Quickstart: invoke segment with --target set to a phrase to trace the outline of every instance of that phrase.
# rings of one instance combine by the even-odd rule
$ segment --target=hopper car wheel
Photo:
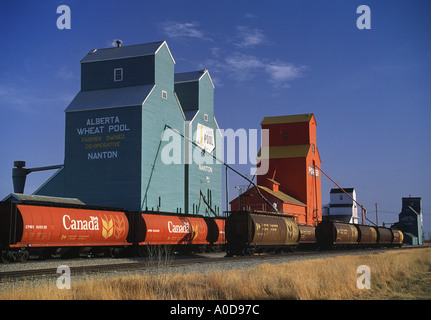
[[[18,261],[22,262],[26,262],[28,259],[29,255],[29,251],[27,250],[19,250],[21,251],[17,252],[17,257]]]
[[[4,263],[9,263],[11,260],[11,255],[8,253],[11,253],[7,250],[2,250],[1,253],[1,261]]]
[[[110,248],[109,251],[109,256],[113,258],[120,258],[122,256],[122,252],[121,248]]]
[[[1,251],[1,260],[3,263],[16,262],[26,262],[29,256],[29,252],[27,250],[23,249],[18,251],[4,250]]]
[[[250,256],[254,255],[255,251],[255,248],[247,248],[245,252],[248,256]]]

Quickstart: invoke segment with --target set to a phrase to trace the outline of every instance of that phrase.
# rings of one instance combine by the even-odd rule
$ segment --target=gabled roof
[[[155,86],[152,83],[151,85],[133,86],[86,91],[80,91],[71,102],[65,111],[68,112],[101,109],[119,107],[124,107],[138,105],[142,105]]]
[[[200,81],[202,77],[206,74],[208,74],[208,76],[213,87],[214,89],[214,85],[210,75],[207,69],[203,69],[203,70],[194,71],[181,73],[175,73],[174,78],[174,82],[177,83],[182,83],[189,82]]]
[[[151,55],[156,54],[159,49],[165,44],[174,63],[175,62],[167,44],[166,41],[159,41],[155,42],[125,46],[98,49],[94,49],[90,50],[88,54],[81,60],[81,63],[93,62],[97,61],[110,60],[122,58],[128,58],[142,56]]]
[[[314,115],[313,113],[308,113],[310,114],[304,114],[292,115],[282,116],[266,117],[262,120],[261,125],[275,124],[290,123],[304,122],[308,122],[311,120]]]
[[[266,187],[257,185],[257,187],[262,190],[268,193],[282,201],[286,203],[294,204],[299,205],[306,206],[306,204],[296,199],[281,191],[276,192]]]
[[[297,205],[306,206],[306,204],[281,191],[275,192],[268,188],[263,186],[257,185],[258,188],[262,191],[271,195],[285,203],[293,204]],[[250,188],[243,193],[244,194],[248,193],[253,192],[254,188]],[[231,204],[239,198],[241,196],[239,196],[228,202]]]

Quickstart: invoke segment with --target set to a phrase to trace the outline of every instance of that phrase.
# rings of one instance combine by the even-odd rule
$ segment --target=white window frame
[[[162,97],[163,99],[167,100],[167,91],[163,90],[161,91]]]
[[[114,71],[114,82],[118,82],[123,81],[123,68],[115,68]],[[117,71],[120,71],[120,77],[118,80],[117,77]]]

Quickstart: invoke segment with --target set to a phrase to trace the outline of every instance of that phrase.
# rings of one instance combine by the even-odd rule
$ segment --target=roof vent
[[[123,43],[122,40],[119,39],[115,41],[115,43],[117,46],[117,48],[121,47],[122,43]]]
[[[98,49],[93,49],[89,51],[89,54],[94,54],[97,50]]]

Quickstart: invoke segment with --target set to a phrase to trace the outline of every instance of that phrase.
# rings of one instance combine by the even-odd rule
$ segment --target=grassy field
[[[395,251],[357,256],[346,256],[278,264],[264,264],[249,270],[235,270],[224,272],[213,271],[205,274],[181,274],[146,276],[140,275],[93,280],[77,281],[71,280],[71,290],[59,290],[54,282],[38,287],[23,286],[10,288],[6,291],[0,291],[0,299],[173,299],[177,300],[194,299],[308,299],[431,299],[431,248],[404,251]],[[357,289],[357,280],[359,276],[356,269],[361,265],[369,266],[371,273],[370,281],[371,289]]]

